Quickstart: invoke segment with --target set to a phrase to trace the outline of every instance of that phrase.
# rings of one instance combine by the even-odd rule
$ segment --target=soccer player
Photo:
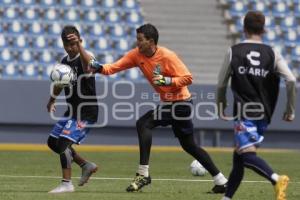
[[[152,129],[159,126],[166,126],[171,125],[174,133],[184,150],[200,162],[208,171],[213,177],[215,185],[212,190],[213,193],[224,193],[225,191],[227,180],[215,165],[206,151],[202,148],[197,146],[194,140],[193,124],[191,119],[192,105],[191,95],[187,86],[192,83],[192,76],[186,66],[177,56],[174,52],[164,47],[157,45],[159,36],[156,27],[150,24],[145,24],[136,29],[137,37],[137,48],[134,48],[116,62],[112,64],[107,64],[103,66],[93,59],[85,51],[75,35],[70,35],[69,39],[73,41],[77,41],[81,54],[84,59],[87,72],[101,73],[107,75],[113,74],[117,72],[138,66],[153,87],[160,95],[162,102],[155,110],[151,110],[144,115],[136,122],[136,126],[138,134],[140,154],[140,160],[137,172],[133,181],[127,188],[128,192],[138,191],[143,187],[151,183],[151,179],[149,173],[149,163],[150,151],[152,143]]]
[[[265,17],[261,12],[253,11],[249,11],[244,18],[244,31],[246,39],[240,43],[235,45],[230,48],[225,58],[222,69],[219,74],[217,100],[220,118],[227,120],[230,118],[223,113],[227,105],[226,98],[226,90],[229,78],[231,77],[231,88],[233,92],[234,100],[234,119],[235,149],[233,157],[233,167],[229,177],[227,190],[222,200],[230,200],[238,188],[243,178],[244,172],[244,168],[246,167],[251,169],[268,180],[275,186],[276,200],[285,200],[286,196],[285,192],[288,184],[289,178],[285,175],[277,175],[266,162],[256,155],[257,146],[264,140],[263,134],[271,120],[272,116],[277,100],[279,91],[280,77],[285,79],[287,94],[287,103],[285,112],[282,119],[289,122],[294,120],[295,114],[296,80],[283,57],[271,47],[262,42],[262,37],[264,33]]]
[[[92,173],[96,172],[98,168],[95,163],[89,162],[82,158],[72,147],[73,144],[79,144],[86,136],[89,131],[87,125],[91,125],[97,121],[98,113],[98,109],[96,96],[95,81],[95,77],[84,77],[79,81],[74,81],[71,87],[65,87],[64,89],[66,98],[66,102],[70,105],[64,115],[64,118],[56,123],[47,141],[49,148],[59,155],[62,169],[62,181],[60,185],[49,192],[50,193],[57,193],[72,192],[74,191],[74,187],[71,181],[71,165],[73,160],[77,164],[82,168],[82,175],[79,181],[78,185],[83,186],[88,180]],[[72,34],[76,34],[81,43],[80,35],[75,26],[65,26],[62,31],[61,36],[65,50],[68,54],[62,59],[61,63],[70,66],[76,74],[77,77],[84,74],[81,62],[81,58],[77,44],[67,39],[67,35]],[[56,98],[64,88],[55,85],[53,88],[52,94],[47,105],[48,112],[55,112],[55,102]],[[89,95],[88,99],[81,98],[77,92],[78,87],[80,87],[80,91],[82,95]],[[82,103],[92,103],[92,106],[82,106],[80,111],[77,114],[77,110]],[[92,96],[96,98],[89,98]]]

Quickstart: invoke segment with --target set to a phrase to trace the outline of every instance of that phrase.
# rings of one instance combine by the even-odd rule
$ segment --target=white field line
[[[6,178],[31,178],[36,179],[61,179],[61,177],[55,176],[36,176],[18,175],[1,175],[0,173],[0,179],[1,177]],[[165,181],[182,182],[213,182],[212,180],[198,179],[174,179],[162,178],[159,178],[155,179],[151,179],[154,181]],[[89,179],[98,180],[132,180],[132,178],[111,177],[92,177]],[[269,183],[269,181],[251,181],[245,180],[244,183]],[[291,181],[288,183],[295,184],[300,184],[300,181]],[[81,177],[73,177],[72,178],[78,179]]]

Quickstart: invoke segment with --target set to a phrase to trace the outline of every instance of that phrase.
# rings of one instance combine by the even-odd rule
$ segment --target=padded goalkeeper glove
[[[172,81],[172,78],[170,77],[165,77],[162,75],[154,75],[152,79],[152,83],[155,85],[160,86],[166,86],[171,85]]]
[[[103,67],[103,65],[99,63],[96,59],[92,58],[94,59],[91,59],[89,63],[89,67],[90,67],[97,70],[101,71]]]

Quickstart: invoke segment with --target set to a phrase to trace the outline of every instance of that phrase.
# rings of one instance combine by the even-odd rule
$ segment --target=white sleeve
[[[296,78],[291,71],[288,66],[287,63],[281,54],[275,50],[274,49],[275,59],[275,70],[279,73],[281,77],[285,79],[286,88],[287,94],[287,100],[285,113],[291,115],[295,116],[296,93]]]
[[[232,52],[231,48],[229,48],[227,53],[225,56],[222,67],[220,71],[218,76],[217,93],[217,105],[220,109],[220,104],[223,104],[223,109],[225,109],[227,105],[226,94],[228,82],[231,75],[231,67],[230,65],[232,57]]]
[[[274,49],[273,49],[275,56],[275,69],[280,75],[283,78],[288,82],[296,82],[296,78],[291,71],[288,66],[286,61],[280,53]]]

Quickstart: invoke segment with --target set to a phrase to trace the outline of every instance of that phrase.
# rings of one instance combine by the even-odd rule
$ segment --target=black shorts
[[[183,135],[193,134],[192,110],[193,106],[193,105],[191,100],[188,101],[166,102],[160,105],[154,110],[152,110],[148,112],[139,119],[139,123],[140,123],[150,129],[154,128],[158,126],[166,126],[171,125],[174,133],[176,137],[179,137]]]

